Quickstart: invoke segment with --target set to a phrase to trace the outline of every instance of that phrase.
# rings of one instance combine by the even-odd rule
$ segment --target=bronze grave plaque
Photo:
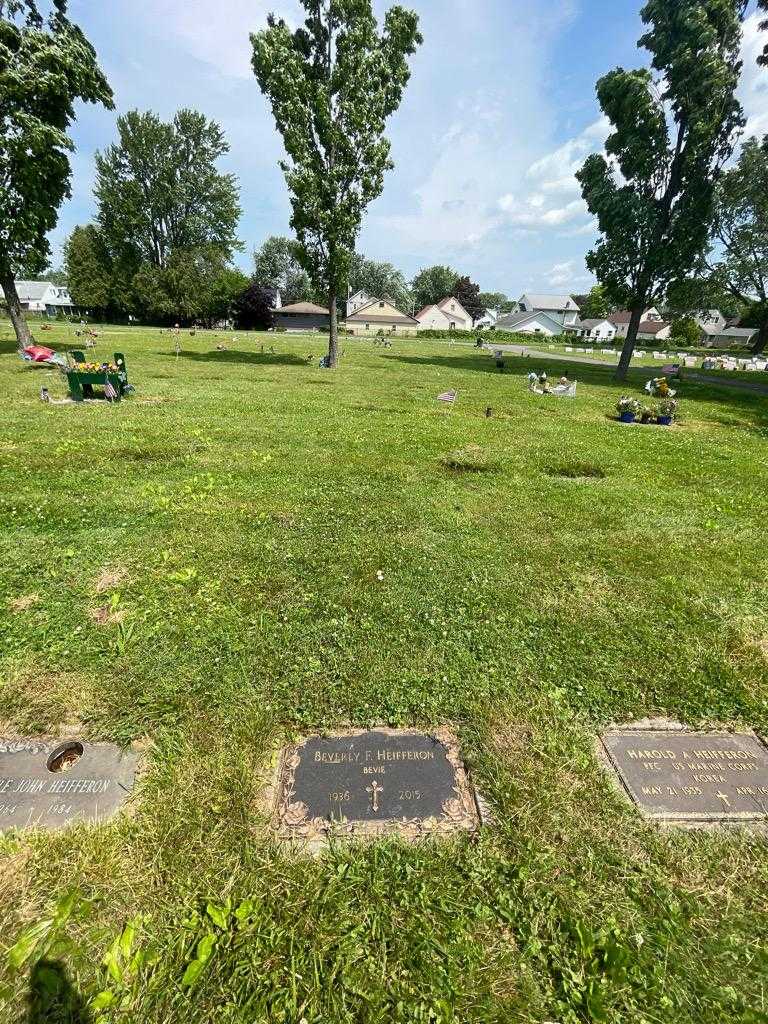
[[[750,733],[615,730],[601,735],[601,742],[612,766],[630,797],[646,817],[662,820],[697,822],[752,821],[768,818],[768,749],[758,737]]]
[[[393,830],[415,838],[424,834],[475,829],[479,823],[478,806],[454,739],[446,734],[384,729],[353,731],[333,735],[311,736],[282,752],[274,825],[283,838],[320,838],[329,833],[375,835]]]

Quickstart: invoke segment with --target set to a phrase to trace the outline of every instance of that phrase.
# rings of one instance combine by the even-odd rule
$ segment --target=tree
[[[143,262],[157,268],[166,268],[174,252],[191,252],[198,249],[215,250],[227,261],[240,246],[235,235],[240,214],[239,191],[235,176],[217,171],[216,161],[230,150],[221,128],[198,112],[184,109],[178,112],[171,123],[164,123],[155,114],[133,111],[117,119],[119,142],[96,154],[97,181],[94,192],[98,203],[98,224],[115,260],[139,267]]]
[[[448,266],[438,265],[420,270],[412,281],[411,286],[416,307],[420,309],[428,305],[432,305],[453,294],[453,290],[459,277],[458,273]]]
[[[486,310],[493,310],[500,314],[505,314],[511,312],[516,307],[517,303],[509,299],[506,294],[499,292],[480,292],[478,297],[480,302]]]
[[[715,181],[732,153],[738,131],[745,124],[741,108],[734,95],[741,67],[738,56],[746,0],[648,0],[642,11],[643,22],[651,27],[639,41],[651,54],[653,71],[616,69],[597,81],[597,97],[614,130],[605,143],[610,162],[602,155],[592,154],[577,174],[588,209],[597,219],[602,237],[587,257],[587,265],[605,288],[609,300],[629,308],[632,314],[617,371],[619,380],[626,376],[643,310],[662,297],[671,283],[687,275],[705,248],[712,219]]]
[[[695,319],[689,316],[683,316],[673,320],[671,327],[671,339],[686,348],[696,346],[700,343],[701,337],[701,329]]]
[[[273,299],[273,291],[269,288],[264,288],[254,277],[244,291],[238,296],[233,309],[237,326],[242,329],[269,330],[273,325],[274,320]]]
[[[737,165],[724,174],[718,185],[713,239],[718,249],[708,263],[713,281],[746,306],[748,322],[759,328],[753,347],[754,353],[762,353],[768,345],[768,137],[761,143],[751,137],[743,146]]]
[[[112,306],[112,271],[111,260],[98,230],[94,225],[76,226],[64,245],[64,259],[69,290],[73,301],[76,306],[97,310],[103,312]]]
[[[271,236],[253,253],[254,265],[254,279],[261,287],[279,290],[284,304],[306,301],[310,301],[315,297],[309,276],[300,263],[297,242],[281,236]]]
[[[473,323],[484,315],[486,308],[479,299],[480,291],[479,286],[473,283],[468,276],[463,276],[458,278],[453,287],[451,293],[461,304],[470,316]]]
[[[758,64],[765,66],[768,66],[768,43],[766,43],[762,54],[758,56]],[[758,8],[762,10],[768,11],[768,0],[758,0]],[[761,22],[759,26],[762,31],[768,32],[768,18],[765,21]]]
[[[194,322],[200,320],[209,322],[230,316],[237,299],[247,285],[248,279],[240,272],[229,266],[216,246],[189,251],[176,249],[169,257],[164,268],[147,261],[143,263],[133,278],[131,284],[140,311],[145,316],[162,320]]]
[[[586,300],[580,307],[580,317],[582,320],[587,319],[603,319],[607,317],[610,311],[610,304],[608,300],[604,286],[598,284],[591,289]]]
[[[385,170],[392,168],[389,143],[383,134],[388,117],[397,109],[410,76],[407,60],[421,42],[416,14],[396,5],[386,13],[381,35],[369,0],[300,0],[308,14],[304,27],[292,32],[284,20],[269,15],[267,28],[252,36],[254,71],[261,89],[269,101],[289,159],[281,163],[289,191],[292,209],[291,225],[299,241],[301,260],[316,287],[328,295],[330,314],[329,365],[337,365],[337,294],[346,281],[363,215],[369,203],[382,193]]]
[[[369,295],[389,300],[399,309],[409,314],[413,312],[413,296],[402,273],[390,263],[371,260],[355,253],[351,260],[348,282],[349,290],[351,294],[364,289]]]
[[[59,206],[70,194],[71,168],[68,154],[75,148],[67,132],[73,120],[76,99],[112,108],[112,92],[97,62],[96,53],[80,29],[67,19],[67,0],[55,0],[54,10],[45,21],[32,0],[0,0],[0,207],[0,279],[19,346],[26,346],[32,338],[23,316],[14,281],[20,268],[36,273],[47,267],[50,250],[46,235],[57,223]]]

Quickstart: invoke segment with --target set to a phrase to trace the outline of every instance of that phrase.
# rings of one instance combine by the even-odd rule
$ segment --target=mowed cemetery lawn
[[[524,379],[534,360],[510,359],[501,374],[489,355],[441,342],[396,341],[391,350],[347,338],[339,371],[318,370],[323,338],[241,334],[220,353],[214,333],[184,334],[178,359],[168,332],[111,329],[101,333],[96,358],[123,351],[137,395],[121,404],[43,405],[40,385],[63,397],[59,375],[22,365],[6,328],[0,357],[1,735],[72,735],[142,747],[142,773],[127,810],[107,825],[0,838],[0,945],[6,949],[72,889],[80,899],[57,954],[85,1003],[103,989],[118,993],[111,1009],[93,1019],[160,1024],[383,1024],[387,1022],[763,1022],[768,1020],[768,862],[765,839],[744,832],[667,830],[645,823],[607,778],[595,755],[595,736],[604,726],[651,716],[768,731],[768,400],[759,395],[685,384],[676,428],[626,427],[609,418],[621,390],[602,366],[579,367],[576,401],[531,396]],[[411,845],[399,840],[332,847],[320,857],[299,856],[273,842],[261,793],[281,743],[312,730],[376,724],[455,730],[474,780],[496,818],[476,836]],[[2,964],[0,1020],[25,1020],[29,973]],[[134,948],[156,954],[110,973],[101,960],[128,921],[136,921]],[[57,328],[38,340],[77,347],[69,329]],[[626,390],[640,398],[647,371],[637,370]],[[437,394],[458,388],[454,410],[439,405]]]

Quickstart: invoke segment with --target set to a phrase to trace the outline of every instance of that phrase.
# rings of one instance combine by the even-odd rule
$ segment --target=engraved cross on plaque
[[[715,795],[719,798],[724,802],[727,807],[730,807],[730,801],[726,795],[721,792],[719,792]]]
[[[378,801],[378,797],[379,793],[383,792],[383,787],[381,786],[374,779],[372,785],[366,787],[366,792],[371,794],[372,805],[372,809],[375,813],[379,810]]]

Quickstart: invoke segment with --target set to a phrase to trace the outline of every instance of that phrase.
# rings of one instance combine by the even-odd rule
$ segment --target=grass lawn
[[[119,330],[102,334],[96,356],[123,350],[137,395],[120,405],[46,406],[37,399],[41,384],[63,395],[59,375],[21,364],[7,328],[0,341],[1,733],[54,734],[78,729],[89,738],[142,743],[145,767],[129,811],[107,826],[0,838],[0,946],[8,947],[72,888],[83,900],[54,950],[84,1002],[109,989],[116,1000],[99,1020],[149,1024],[388,1024],[392,1022],[752,1022],[768,1022],[768,859],[764,840],[740,833],[667,831],[645,824],[608,782],[594,756],[594,733],[607,724],[653,715],[768,731],[768,400],[758,395],[686,384],[676,428],[622,427],[608,417],[620,392],[606,367],[584,366],[576,401],[536,398],[524,386],[534,361],[509,359],[502,374],[488,355],[438,342],[398,342],[390,351],[347,338],[339,371],[318,370],[322,339],[245,335],[220,354],[211,334],[185,335],[178,360],[167,333]],[[413,846],[397,841],[334,848],[318,859],[290,856],[274,844],[259,804],[259,783],[279,744],[307,729],[348,725],[452,726],[497,822],[473,838]],[[24,1020],[29,971],[8,972],[0,967],[0,1021]],[[128,921],[138,919],[134,949],[156,951],[144,964],[102,966],[102,958]],[[449,386],[459,390],[450,413],[434,399]],[[629,388],[639,397],[647,372],[639,367]],[[211,953],[195,983],[189,964]],[[61,327],[40,339],[64,343]]]

